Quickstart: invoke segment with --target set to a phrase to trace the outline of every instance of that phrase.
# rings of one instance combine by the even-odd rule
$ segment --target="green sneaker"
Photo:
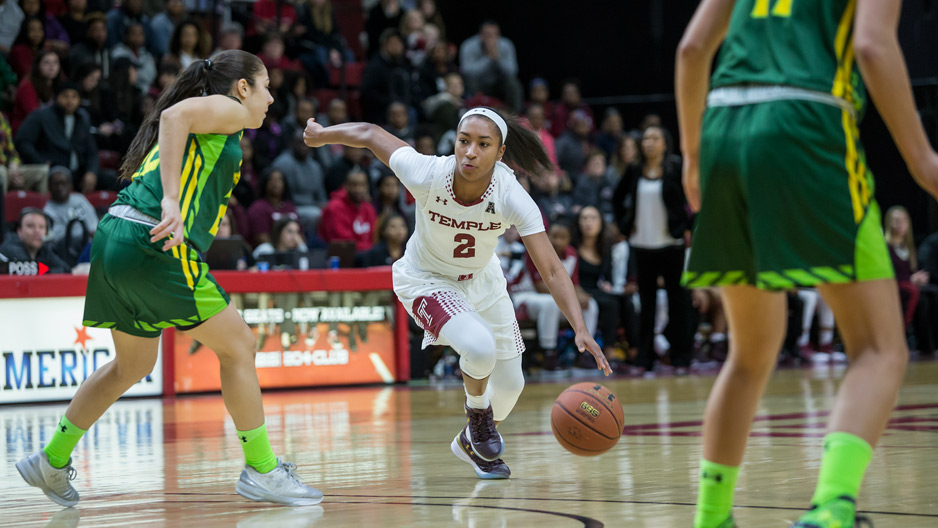
[[[856,504],[855,499],[849,496],[840,496],[821,505],[812,505],[811,509],[802,516],[791,528],[851,528],[865,526],[873,527],[872,521],[863,516],[857,516],[855,512]]]

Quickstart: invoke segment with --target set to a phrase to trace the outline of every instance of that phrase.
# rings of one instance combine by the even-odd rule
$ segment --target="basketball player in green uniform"
[[[276,459],[269,443],[254,360],[254,336],[198,255],[208,249],[224,216],[232,189],[239,179],[242,154],[239,143],[244,128],[260,128],[272,100],[266,68],[256,56],[235,49],[191,64],[162,95],[153,111],[146,118],[123,161],[122,176],[132,178],[100,223],[92,247],[83,325],[111,329],[116,353],[115,359],[96,371],[81,385],[45,448],[15,464],[23,478],[61,506],[74,506],[80,498],[69,482],[75,475],[70,456],[81,436],[124,392],[150,372],[156,360],[161,329],[174,327],[214,350],[219,357],[223,399],[233,419],[247,462],[235,490],[247,498],[293,505],[312,505],[322,501],[322,493],[300,482],[293,473],[294,465]]]
[[[929,144],[916,112],[905,65],[896,36],[901,2],[891,0],[703,0],[690,24],[678,50],[676,85],[684,162],[684,183],[690,204],[700,211],[684,282],[691,287],[721,286],[732,334],[730,355],[710,394],[703,426],[703,453],[695,528],[732,527],[733,491],[754,414],[782,344],[785,327],[785,289],[817,286],[834,311],[851,362],[829,418],[819,479],[809,510],[794,526],[802,528],[844,528],[854,526],[856,497],[873,449],[895,403],[907,361],[899,298],[882,231],[870,173],[856,128],[869,90],[917,183],[933,194],[938,194],[938,156]],[[711,61],[722,43],[716,69],[708,85]]]

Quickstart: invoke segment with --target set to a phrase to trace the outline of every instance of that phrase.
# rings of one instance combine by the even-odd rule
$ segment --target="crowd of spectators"
[[[415,202],[389,170],[366,150],[332,145],[310,150],[303,144],[302,131],[310,117],[326,126],[359,119],[377,123],[424,154],[451,155],[458,121],[465,109],[484,104],[521,115],[540,138],[555,168],[540,174],[515,173],[542,210],[551,242],[574,281],[588,323],[610,360],[639,374],[670,368],[685,373],[692,363],[725,360],[728,330],[718,289],[688,291],[679,284],[693,220],[681,187],[681,163],[671,136],[654,113],[629,127],[616,107],[594,108],[585,102],[577,79],[520,78],[515,44],[492,19],[481,24],[477,33],[460,42],[451,40],[436,0],[329,0],[263,0],[231,4],[229,16],[219,17],[212,3],[182,0],[0,0],[0,179],[5,196],[40,195],[46,206],[19,211],[0,248],[3,258],[40,261],[63,273],[85,261],[98,219],[122,185],[115,170],[148,110],[185,67],[224,49],[243,49],[257,54],[268,68],[275,100],[261,129],[245,131],[241,144],[244,161],[219,238],[242,237],[246,250],[230,267],[249,268],[273,255],[310,252],[348,243],[358,266],[388,265],[401,257],[414,225]],[[498,251],[520,321],[537,329],[534,358],[548,369],[590,360],[574,353],[568,329],[514,230],[508,230]],[[916,252],[907,212],[899,208],[886,214],[887,238],[897,271],[910,338],[925,353],[935,349],[934,320],[938,315],[938,235],[931,235]],[[843,361],[834,344],[834,319],[815,289],[790,294],[790,338],[782,358],[788,360]],[[285,268],[300,260],[280,260]]]

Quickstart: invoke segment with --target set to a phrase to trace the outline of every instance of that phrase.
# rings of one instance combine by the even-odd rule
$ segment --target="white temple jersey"
[[[456,165],[455,156],[439,157],[419,154],[411,147],[400,147],[389,158],[389,166],[416,200],[416,229],[409,241],[403,258],[418,269],[459,280],[465,280],[480,272],[493,258],[498,238],[513,224],[522,237],[545,231],[543,219],[539,209],[531,197],[517,181],[512,170],[502,162],[497,162],[489,187],[475,204],[462,204],[454,197],[453,182]]]

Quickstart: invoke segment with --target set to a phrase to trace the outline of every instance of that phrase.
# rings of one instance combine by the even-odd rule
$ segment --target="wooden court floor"
[[[298,464],[298,473],[327,494],[320,508],[286,508],[251,502],[233,493],[243,458],[220,396],[130,400],[117,403],[78,445],[75,458],[81,502],[76,508],[61,509],[21,481],[12,464],[47,441],[65,405],[0,406],[0,432],[4,458],[0,468],[0,525],[22,527],[278,527],[582,527],[691,527],[701,414],[713,376],[679,378],[639,379],[622,378],[603,380],[625,403],[626,431],[616,448],[601,457],[579,458],[562,451],[550,432],[549,411],[556,394],[577,380],[530,382],[511,417],[500,428],[508,444],[504,458],[513,471],[510,481],[481,481],[449,452],[449,443],[463,424],[460,386],[359,388],[265,393],[265,406],[275,451]],[[760,408],[737,493],[736,517],[742,527],[786,527],[809,502],[819,462],[823,424],[844,369],[828,367],[777,371]],[[911,363],[897,409],[864,482],[859,509],[867,511],[877,527],[938,527],[938,361]]]

